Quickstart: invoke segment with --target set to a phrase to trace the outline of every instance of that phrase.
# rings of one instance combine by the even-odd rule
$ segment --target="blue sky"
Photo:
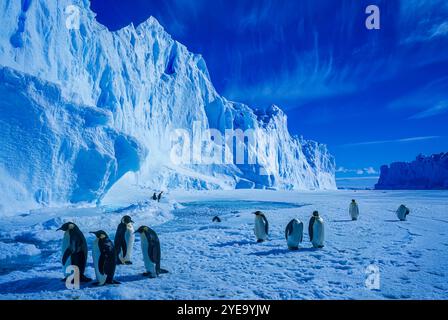
[[[130,1],[108,0],[92,0],[92,8],[97,14],[97,20],[112,30],[117,30],[132,22],[137,25],[152,15],[157,18],[169,33],[193,52],[202,54],[206,60],[212,80],[218,91],[229,99],[244,102],[252,106],[264,107],[275,103],[287,112],[291,132],[326,144],[335,156],[339,169],[338,176],[376,175],[380,165],[394,161],[410,161],[419,153],[432,154],[448,150],[448,0],[396,0],[331,0],[274,1],[264,0],[140,0]],[[365,25],[365,7],[374,3],[380,8],[381,30],[366,30]]]

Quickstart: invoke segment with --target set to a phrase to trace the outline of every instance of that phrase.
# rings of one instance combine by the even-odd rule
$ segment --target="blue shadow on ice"
[[[298,250],[290,250],[285,248],[281,249],[277,249],[272,249],[267,251],[255,252],[248,254],[251,255],[261,256],[276,255],[286,254],[290,253],[311,252],[319,251],[321,249],[313,248],[301,248]]]
[[[52,292],[57,291],[66,290],[65,283],[61,279],[55,278],[37,277],[39,278],[17,280],[8,282],[2,284],[0,288],[0,294],[5,294],[12,293],[16,294],[25,293],[33,293],[45,291],[49,291]]]
[[[247,245],[256,244],[256,242],[254,241],[244,240],[240,240],[242,241],[232,241],[221,243],[216,244],[215,246],[219,247],[234,246],[238,246]]]
[[[122,283],[125,283],[137,281],[148,279],[151,279],[148,277],[143,276],[143,274],[134,274],[132,275],[128,275],[115,277],[115,281],[116,280]]]

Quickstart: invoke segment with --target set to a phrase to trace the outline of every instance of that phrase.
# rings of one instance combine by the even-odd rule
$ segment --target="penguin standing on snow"
[[[312,216],[309,222],[309,226],[308,229],[310,240],[315,248],[321,248],[325,245],[323,245],[324,241],[324,221],[319,215],[318,211],[314,211]]]
[[[410,209],[406,207],[406,206],[402,204],[397,210],[396,213],[397,216],[400,221],[406,221],[407,217],[407,215],[410,213]]]
[[[132,264],[131,259],[132,251],[135,238],[133,225],[134,221],[132,221],[131,216],[125,215],[121,220],[120,224],[118,225],[114,240],[114,245],[116,252],[117,260],[117,264],[125,264],[127,265]]]
[[[257,239],[257,242],[262,242],[266,240],[267,240],[268,236],[269,228],[269,224],[267,219],[264,214],[260,211],[256,211],[255,213],[254,211],[255,217],[255,223],[254,232]]]
[[[151,278],[155,278],[161,273],[167,273],[168,271],[160,268],[161,252],[159,239],[155,231],[150,228],[146,226],[140,226],[135,233],[139,233],[141,237],[141,245],[144,263],[146,271],[143,275]]]
[[[154,192],[152,198],[153,200],[157,200],[158,197],[157,196],[156,192]]]
[[[162,191],[158,194],[157,199],[157,200],[159,203],[161,199],[163,194],[163,191]]]
[[[354,199],[353,199],[350,204],[349,208],[349,212],[350,216],[353,221],[357,220],[359,216],[359,209],[358,205]]]
[[[97,280],[97,285],[101,286],[105,284],[120,284],[112,278],[114,277],[116,266],[116,254],[113,243],[109,238],[107,234],[102,230],[93,232],[89,232],[97,236],[93,243],[92,253],[93,257],[95,272]]]
[[[63,271],[65,278],[69,275],[67,272],[67,266],[74,265],[78,267],[80,275],[80,282],[88,282],[92,280],[84,275],[86,264],[88,252],[87,243],[85,238],[83,234],[76,224],[72,222],[65,223],[56,231],[61,230],[65,232],[62,244],[62,259]]]
[[[285,231],[285,237],[287,241],[288,249],[293,250],[298,250],[298,245],[302,242],[303,238],[303,222],[300,221],[296,219],[292,219],[287,225]]]

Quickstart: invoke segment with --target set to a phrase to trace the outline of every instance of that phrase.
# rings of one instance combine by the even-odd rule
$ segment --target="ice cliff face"
[[[385,165],[381,167],[380,177],[378,182],[375,186],[375,189],[413,189],[417,190],[432,189],[448,189],[448,153],[441,153],[426,157],[420,154],[416,159],[416,160],[409,163],[403,162],[399,162],[393,163],[389,166]]]
[[[231,102],[218,94],[211,83],[205,62],[200,55],[189,53],[186,47],[172,39],[153,17],[136,28],[131,25],[116,32],[110,32],[97,22],[87,0],[77,1],[0,0],[0,18],[2,31],[0,35],[0,139],[0,203],[3,208],[27,209],[42,204],[48,205],[100,201],[112,185],[125,188],[131,184],[157,188],[272,188],[295,189],[335,189],[334,161],[324,145],[289,136],[285,114],[278,107],[255,111],[243,104]],[[252,148],[242,139],[236,139],[234,144],[256,154],[256,163],[237,164],[235,160],[223,163],[173,163],[172,158],[172,134],[179,128],[191,133],[194,126],[204,132],[208,129],[216,129],[223,134],[228,129],[255,130],[254,137],[259,148]],[[233,147],[224,141],[222,148],[228,151]],[[274,158],[267,150],[268,143],[274,151]]]

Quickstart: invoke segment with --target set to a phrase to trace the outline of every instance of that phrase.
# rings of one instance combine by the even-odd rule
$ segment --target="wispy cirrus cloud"
[[[441,136],[419,136],[417,137],[413,137],[397,139],[384,140],[366,141],[362,142],[352,143],[341,145],[342,146],[356,146],[371,145],[375,145],[391,143],[402,143],[429,140],[441,138]]]
[[[421,119],[430,117],[438,115],[443,113],[448,112],[448,100],[444,101],[441,101],[435,105],[427,109],[417,113],[408,118],[410,119]]]
[[[403,96],[389,103],[389,109],[393,110],[406,109],[413,111],[413,114],[408,117],[408,119],[419,119],[426,118],[442,114],[448,112],[448,77],[444,77],[435,80],[423,87],[413,92]]]

